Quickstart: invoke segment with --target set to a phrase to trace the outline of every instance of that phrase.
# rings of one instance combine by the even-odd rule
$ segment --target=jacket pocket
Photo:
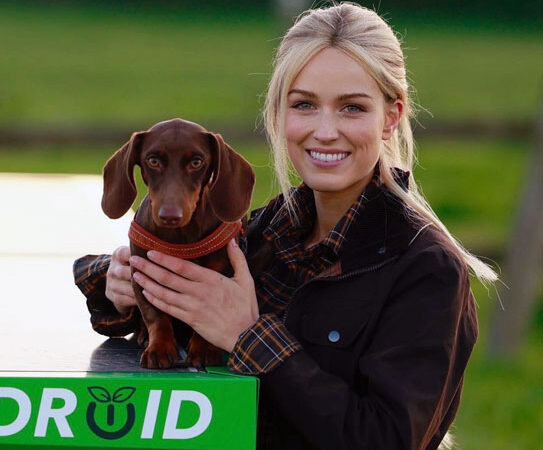
[[[369,318],[368,311],[362,311],[359,305],[353,305],[338,305],[327,311],[318,310],[307,313],[302,317],[302,337],[308,342],[315,345],[324,346],[331,348],[342,349],[351,347],[366,325]]]
[[[351,385],[355,382],[361,345],[358,345],[368,324],[370,311],[357,305],[346,305],[339,302],[332,302],[334,308],[321,309],[309,312],[302,316],[301,325],[302,344],[307,353],[315,360],[322,370],[342,378]]]

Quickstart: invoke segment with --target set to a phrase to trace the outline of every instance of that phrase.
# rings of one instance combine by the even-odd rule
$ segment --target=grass
[[[480,120],[498,119],[503,120],[531,120],[543,103],[543,33],[527,33],[506,31],[478,30],[459,33],[454,29],[412,26],[405,31],[405,53],[411,82],[416,87],[418,103],[437,119],[444,120],[458,119],[463,120],[475,119]],[[418,119],[431,128],[431,115],[423,111]]]
[[[543,326],[537,323],[537,313],[531,323],[530,332],[520,353],[510,360],[497,360],[489,359],[486,353],[486,348],[489,331],[489,317],[499,308],[496,296],[489,297],[486,291],[475,282],[474,289],[479,306],[480,336],[466,372],[462,403],[454,425],[454,433],[457,438],[460,450],[477,450],[481,449],[504,450],[539,450],[541,446],[540,432],[543,421],[543,365],[540,355],[543,350],[542,337]],[[543,296],[540,296],[537,306],[538,311],[543,311]]]
[[[0,4],[0,35],[3,56],[0,61],[0,119],[5,125],[29,126],[37,124],[67,125],[120,123],[147,126],[159,120],[176,116],[187,117],[205,124],[227,124],[252,128],[262,103],[261,95],[266,88],[272,54],[283,28],[269,17],[256,15],[236,16],[190,16],[177,12],[154,15],[146,11],[70,9],[58,7],[18,7]],[[403,37],[409,72],[418,92],[418,102],[438,119],[506,119],[531,120],[543,98],[543,32],[511,29],[471,29],[459,31],[452,24],[425,22],[402,23],[394,16],[391,20]],[[425,113],[420,116],[421,122],[431,127],[430,117]]]
[[[415,175],[430,203],[438,215],[454,232],[469,249],[494,249],[494,257],[503,246],[510,232],[518,201],[523,189],[523,176],[532,144],[526,141],[504,141],[479,139],[459,140],[439,138],[421,140],[419,144],[419,165],[415,171]]]
[[[0,7],[0,39],[3,43],[3,57],[0,63],[2,82],[0,86],[0,120],[13,124],[24,123],[68,124],[87,123],[139,123],[147,125],[164,118],[186,116],[198,121],[252,123],[254,111],[258,109],[258,97],[264,88],[271,52],[272,24],[254,19],[239,24],[217,19],[209,22],[181,17],[171,21],[136,14],[127,16],[120,14],[86,15],[84,11],[70,10],[50,11],[39,9],[19,10]]]

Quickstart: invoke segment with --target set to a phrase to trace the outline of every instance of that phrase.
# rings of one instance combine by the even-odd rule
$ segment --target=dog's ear
[[[141,149],[141,145],[145,132],[133,133],[129,141],[127,142],[110,157],[103,168],[103,179],[104,183],[103,194],[101,205],[103,210],[107,216],[113,219],[119,218],[128,211],[135,199],[137,192],[133,173],[134,165],[139,163],[139,157]]]
[[[242,156],[237,153],[225,142],[220,134],[208,133],[209,142],[213,160],[212,179],[210,189],[208,196],[211,206],[216,215],[222,220],[228,222],[233,222],[238,220],[244,216],[249,208],[255,180],[255,175],[251,166]]]

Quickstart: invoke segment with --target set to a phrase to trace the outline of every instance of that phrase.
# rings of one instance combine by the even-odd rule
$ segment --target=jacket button
[[[332,331],[330,331],[328,335],[328,340],[333,343],[335,343],[339,341],[340,339],[340,334],[338,331],[334,330]]]

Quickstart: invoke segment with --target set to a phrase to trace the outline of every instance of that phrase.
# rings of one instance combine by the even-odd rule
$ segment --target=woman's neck
[[[315,221],[313,229],[311,233],[305,242],[305,249],[325,239],[338,222],[345,214],[349,208],[360,196],[362,189],[358,188],[349,192],[335,193],[313,191],[315,203],[316,213]]]

